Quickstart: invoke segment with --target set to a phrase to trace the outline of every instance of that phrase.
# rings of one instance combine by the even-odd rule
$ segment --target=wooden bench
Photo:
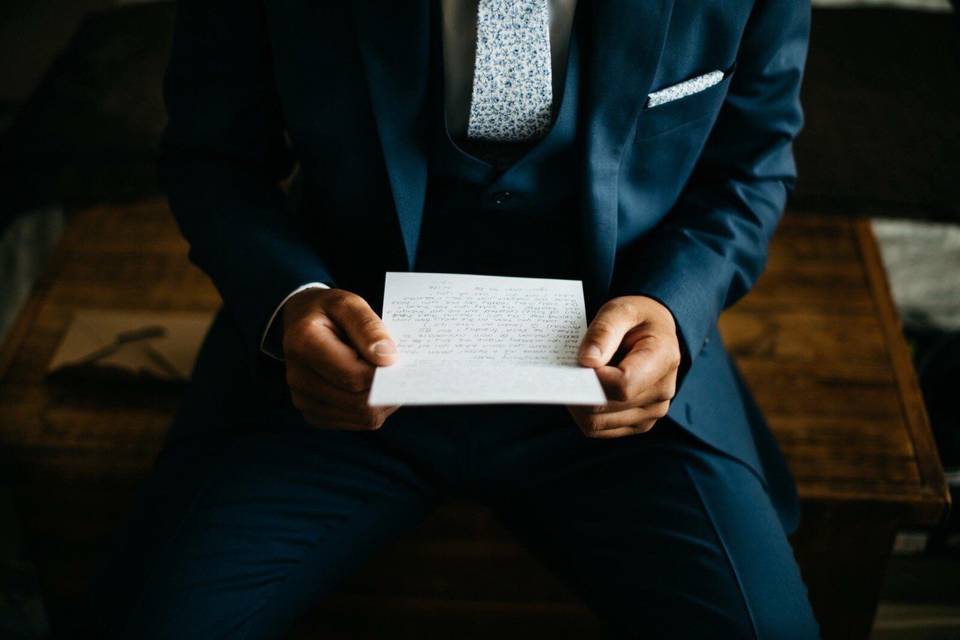
[[[768,269],[752,293],[721,319],[722,332],[765,412],[797,478],[805,512],[802,527],[792,540],[826,638],[867,638],[895,533],[900,529],[934,525],[944,516],[948,495],[907,350],[868,222],[795,213],[788,214],[775,240]],[[37,286],[0,354],[0,445],[54,624],[69,614],[92,571],[109,550],[109,533],[122,521],[137,484],[148,471],[178,401],[179,390],[50,384],[43,371],[75,309],[92,307],[134,310],[214,310],[220,302],[209,281],[186,261],[186,247],[162,202],[82,211],[72,218],[50,270]],[[295,637],[468,637],[550,635],[557,637],[592,637],[597,621],[499,527],[487,510],[459,503],[439,510],[417,535],[386,550],[299,625]]]

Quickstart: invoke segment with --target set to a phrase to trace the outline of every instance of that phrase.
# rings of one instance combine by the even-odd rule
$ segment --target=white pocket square
[[[649,94],[646,107],[651,108],[656,107],[666,103],[674,101],[705,90],[718,84],[723,80],[725,75],[723,71],[716,70],[665,88]]]

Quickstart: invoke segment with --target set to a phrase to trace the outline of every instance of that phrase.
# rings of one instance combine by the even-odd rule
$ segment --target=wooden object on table
[[[789,462],[802,500],[803,520],[792,541],[825,638],[867,638],[870,632],[887,563],[898,529],[935,526],[946,513],[949,496],[907,344],[890,294],[879,252],[868,220],[807,215],[791,213],[785,219],[774,240],[767,270],[751,293],[721,317],[720,328],[727,345],[748,382]]]
[[[931,526],[941,518],[948,500],[946,489],[910,360],[867,221],[788,214],[773,243],[769,267],[753,292],[721,318],[721,331],[768,418],[796,476],[805,518],[793,542],[826,638],[866,638],[894,536],[899,528]],[[68,614],[98,561],[109,551],[110,535],[130,505],[135,486],[150,469],[180,392],[140,386],[58,385],[44,379],[44,370],[75,310],[94,307],[138,311],[198,311],[215,309],[220,301],[208,280],[186,261],[186,247],[162,202],[86,210],[73,216],[48,274],[39,282],[0,354],[0,446],[10,469],[21,515],[55,622]],[[419,637],[428,631],[507,635],[533,629],[561,636],[587,636],[596,630],[594,619],[520,547],[511,541],[486,509],[460,504],[440,509],[414,538],[401,541],[379,556],[299,626],[298,637],[331,637],[317,630],[354,637]]]

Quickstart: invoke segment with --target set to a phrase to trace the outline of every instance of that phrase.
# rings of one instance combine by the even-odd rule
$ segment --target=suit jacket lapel
[[[427,177],[425,138],[424,105],[428,88],[430,0],[415,0],[400,2],[385,0],[356,0],[351,2],[357,26],[361,56],[366,73],[370,96],[396,210],[398,215],[409,267],[413,267],[422,218]]]
[[[617,244],[617,186],[621,157],[640,111],[650,90],[663,48],[673,7],[673,0],[606,0],[595,2],[579,0],[578,10],[587,10],[587,26],[583,60],[584,104],[581,126],[584,148],[583,221],[586,263],[589,267],[586,285],[588,308],[596,310],[609,290]]]
[[[578,10],[588,22],[584,52],[584,106],[581,124],[585,154],[583,177],[584,242],[589,269],[587,287],[588,302],[594,310],[609,290],[617,243],[617,181],[622,153],[650,88],[663,49],[674,0],[605,0],[598,2],[579,0]],[[429,76],[430,1],[355,0],[352,4],[358,29],[361,55],[367,77],[369,93],[410,268],[415,259],[422,218],[427,179],[426,133],[423,115]]]

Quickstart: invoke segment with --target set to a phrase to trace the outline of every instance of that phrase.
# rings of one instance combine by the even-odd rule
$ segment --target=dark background
[[[943,6],[940,11],[871,7],[816,9],[804,96],[808,124],[795,147],[801,176],[792,208],[841,215],[868,215],[878,219],[878,234],[910,341],[947,471],[960,467],[960,429],[956,399],[960,378],[960,242],[960,208],[960,21]],[[159,92],[173,16],[172,2],[138,2],[119,7],[109,0],[2,0],[0,12],[0,338],[43,264],[70,212],[89,204],[135,200],[158,195],[153,156],[164,119]],[[959,638],[960,630],[960,535],[949,527],[904,536],[890,570],[876,630],[876,638]],[[7,508],[0,481],[0,570],[30,542],[15,540],[15,514]],[[910,270],[919,245],[940,253],[925,256],[933,266],[922,271]],[[916,272],[940,284],[939,293],[926,291]],[[890,219],[907,223],[882,226]]]

